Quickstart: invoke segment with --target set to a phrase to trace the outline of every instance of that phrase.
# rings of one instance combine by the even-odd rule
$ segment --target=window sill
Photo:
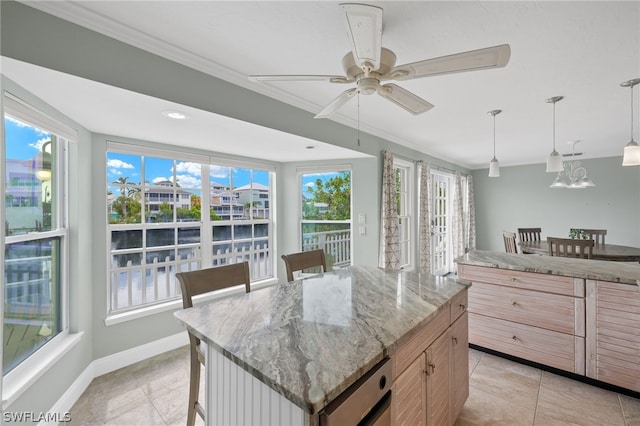
[[[37,351],[4,377],[2,387],[2,410],[6,411],[9,406],[25,391],[38,380],[41,376],[67,353],[81,341],[84,332],[70,334],[66,333],[57,337],[45,345]]]
[[[167,311],[173,311],[182,309],[182,300],[173,300],[164,303],[151,306],[144,307],[134,310],[121,313],[108,315],[105,321],[105,325],[109,326],[145,317],[151,315]],[[233,288],[218,290],[213,294],[195,298],[194,300],[196,304],[208,301],[243,293],[245,288],[238,286]],[[258,290],[278,283],[278,279],[272,278],[270,279],[261,281],[251,284],[251,291]]]

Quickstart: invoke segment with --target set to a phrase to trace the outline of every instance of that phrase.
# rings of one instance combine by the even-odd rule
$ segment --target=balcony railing
[[[351,231],[348,229],[341,230],[307,233],[303,234],[302,243],[302,251],[308,251],[318,249],[324,249],[327,260],[328,266],[347,266],[351,264]]]

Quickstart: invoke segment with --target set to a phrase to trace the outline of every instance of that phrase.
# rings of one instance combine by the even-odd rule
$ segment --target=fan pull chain
[[[360,94],[358,91],[357,104],[357,146],[360,147]]]

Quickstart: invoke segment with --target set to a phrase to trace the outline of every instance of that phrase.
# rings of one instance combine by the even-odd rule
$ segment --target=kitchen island
[[[355,266],[210,302],[176,312],[175,316],[207,345],[206,387],[207,403],[207,424],[318,424],[324,409],[376,365],[386,358],[391,359],[395,379],[412,363],[424,364],[429,362],[426,350],[437,339],[446,336],[448,346],[450,325],[455,321],[462,334],[456,341],[466,340],[466,283],[452,279],[406,272],[388,273],[374,267]],[[450,393],[456,399],[452,405],[459,408],[468,394],[468,372],[466,380],[457,378],[458,385],[446,389],[448,408]],[[404,399],[392,398],[391,414],[396,420],[404,411],[398,408]],[[467,365],[467,341],[454,354]],[[424,381],[424,367],[416,379]],[[447,419],[458,415],[452,410]],[[446,381],[457,376],[446,374]],[[441,368],[443,375],[451,369]],[[421,391],[428,392],[427,385]]]
[[[469,294],[469,343],[571,373],[577,378],[585,377],[633,391],[640,392],[640,310],[640,264],[474,250],[456,259],[459,277],[472,282]]]

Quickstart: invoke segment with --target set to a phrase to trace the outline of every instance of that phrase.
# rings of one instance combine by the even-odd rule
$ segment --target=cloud
[[[121,176],[123,173],[120,169],[112,168],[108,170],[111,175]]]
[[[176,177],[179,185],[184,188],[197,188],[201,187],[201,180],[202,179],[187,175],[177,175]]]
[[[131,164],[118,159],[111,159],[107,161],[107,166],[112,168],[115,169],[134,169],[135,167]]]
[[[229,175],[229,167],[223,166],[219,166],[211,165],[210,170],[210,176],[216,178],[227,178]]]
[[[48,135],[38,140],[37,142],[29,144],[29,146],[36,149],[40,152],[42,150],[42,146],[47,142],[51,141],[50,135],[49,137]],[[51,153],[51,147],[49,146],[47,150],[47,152]]]
[[[170,181],[172,180],[166,177],[165,177],[157,176],[159,177],[155,177],[151,182],[155,184],[161,182]]]
[[[176,173],[185,173],[199,176],[201,173],[201,164],[197,163],[189,162],[180,162],[176,164],[175,169]]]
[[[309,182],[304,185],[307,187],[312,187],[316,185],[315,182]]]

